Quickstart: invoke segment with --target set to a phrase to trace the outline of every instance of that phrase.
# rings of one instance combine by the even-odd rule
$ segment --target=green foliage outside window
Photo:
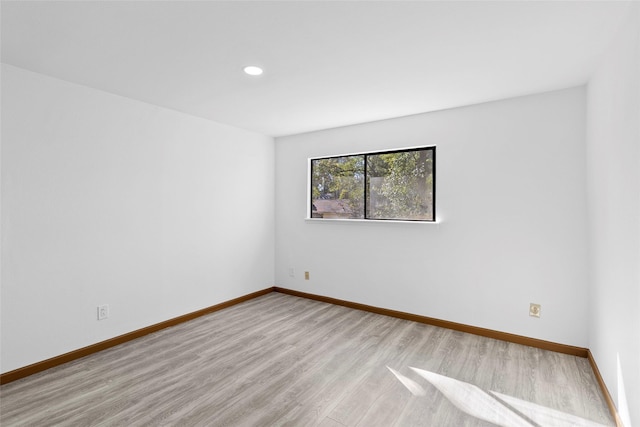
[[[321,218],[353,218],[435,221],[434,189],[435,146],[416,149],[316,159],[311,160],[311,203],[312,217]]]

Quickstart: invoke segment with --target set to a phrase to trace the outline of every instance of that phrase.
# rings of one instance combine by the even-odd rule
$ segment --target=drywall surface
[[[571,345],[586,346],[587,284],[586,267],[585,110],[585,89],[581,87],[532,96],[276,139],[276,280],[277,286]],[[437,145],[437,224],[306,221],[308,158],[349,153],[417,146]],[[529,302],[542,304],[541,319],[528,316]],[[304,271],[310,271],[310,280],[304,280]]]
[[[2,373],[273,285],[274,251],[274,142],[271,138],[40,75],[10,66],[2,65]],[[110,318],[97,321],[97,305],[109,304]]]
[[[636,3],[631,7],[628,21],[622,27],[604,56],[598,69],[589,81],[587,93],[588,128],[587,135],[587,164],[590,250],[589,265],[591,308],[589,322],[589,346],[625,425],[640,426],[640,5]]]

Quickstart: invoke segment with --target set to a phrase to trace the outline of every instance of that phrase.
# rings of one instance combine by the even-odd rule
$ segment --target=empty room
[[[1,426],[550,426],[640,426],[640,1],[8,1],[1,0],[1,158],[0,421]]]

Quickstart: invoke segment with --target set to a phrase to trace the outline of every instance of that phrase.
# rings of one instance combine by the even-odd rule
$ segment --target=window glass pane
[[[311,180],[312,201],[311,212],[313,218],[364,218],[364,156],[359,155],[311,160],[312,175]]]
[[[433,220],[433,150],[429,149],[389,153],[371,154],[367,155],[367,218],[372,219],[427,220]]]

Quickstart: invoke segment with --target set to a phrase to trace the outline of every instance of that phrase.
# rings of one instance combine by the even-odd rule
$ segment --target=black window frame
[[[308,218],[325,220],[329,221],[333,220],[356,221],[379,221],[436,223],[436,211],[436,145],[399,149],[395,149],[357,153],[311,158],[309,160],[309,183]],[[392,218],[369,218],[368,195],[370,191],[367,166],[368,164],[367,157],[384,154],[393,154],[411,152],[417,151],[431,151],[432,167],[431,171],[432,179],[432,203],[431,215],[432,219],[414,219]],[[364,164],[363,195],[363,213],[362,218],[343,218],[339,219],[331,218],[313,218],[313,212],[314,204],[313,191],[314,161],[329,159],[334,159],[354,157],[362,156]]]

